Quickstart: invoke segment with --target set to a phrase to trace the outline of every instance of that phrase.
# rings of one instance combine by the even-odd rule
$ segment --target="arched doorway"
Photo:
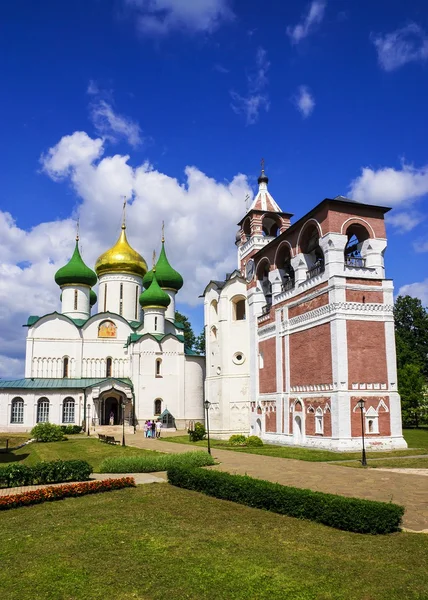
[[[294,443],[296,444],[300,444],[302,440],[302,420],[300,415],[296,415],[294,416],[293,425],[293,431]]]
[[[262,429],[262,425],[261,420],[259,417],[256,421],[256,430],[255,435],[259,437],[261,437]]]
[[[121,424],[121,418],[120,403],[118,399],[112,396],[105,398],[104,402],[103,421],[103,425],[109,425],[111,417],[113,417],[113,424],[117,425]]]

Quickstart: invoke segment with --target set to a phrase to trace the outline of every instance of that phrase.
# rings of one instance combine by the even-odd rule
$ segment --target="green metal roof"
[[[78,239],[76,239],[76,243],[73,255],[68,263],[57,271],[55,275],[55,280],[58,285],[61,286],[69,284],[83,284],[92,287],[97,283],[97,275],[84,262],[81,257],[78,246]]]
[[[132,381],[128,378],[50,378],[22,378],[24,379],[10,380],[0,380],[0,389],[85,389],[102,383],[108,381],[117,381],[128,385],[132,387]]]
[[[156,265],[156,278],[161,288],[167,288],[178,291],[183,285],[183,278],[177,271],[172,268],[167,258],[165,250],[164,240],[162,240],[162,247],[160,255]],[[153,271],[148,271],[143,279],[143,284],[146,289],[149,287],[153,279]]]
[[[41,319],[48,316],[59,316],[63,317],[67,319],[73,323],[79,328],[83,327],[87,322],[94,318],[104,314],[110,316],[116,316],[122,319],[127,320],[124,317],[116,313],[111,312],[101,313],[97,313],[93,315],[87,319],[74,319],[56,311],[39,317],[34,315],[28,317],[27,323],[22,326],[25,327],[30,327],[36,323]],[[137,321],[128,321],[129,326],[133,329],[136,329],[143,325],[143,319],[141,322]]]
[[[157,280],[157,276],[155,272],[155,267],[153,267],[151,281],[149,285],[146,290],[141,293],[139,298],[139,302],[142,308],[153,306],[166,308],[170,305],[171,300],[169,296],[159,285]]]

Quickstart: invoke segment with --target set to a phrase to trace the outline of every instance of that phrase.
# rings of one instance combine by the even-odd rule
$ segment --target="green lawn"
[[[368,461],[368,466],[371,468],[403,468],[424,469],[428,469],[428,457],[421,457],[419,458],[406,458],[396,459],[392,458],[383,460],[374,460]],[[357,461],[351,462],[341,462],[340,465],[343,466],[358,468],[361,467],[361,463]],[[428,486],[428,480],[427,482],[427,488]]]
[[[217,440],[211,440],[211,445],[216,448],[234,451],[300,460],[315,462],[337,461],[357,459],[358,461],[361,457],[361,452],[333,452],[325,450],[319,450],[297,447],[279,446],[270,444],[266,444],[262,447],[258,448],[253,448],[230,446],[227,441]],[[404,430],[404,436],[409,446],[408,450],[384,451],[368,452],[366,457],[370,458],[406,456],[416,454],[428,454],[428,429],[421,429],[419,430]],[[168,442],[182,443],[206,447],[208,442],[206,440],[194,443],[189,441],[188,435],[176,436],[166,438]]]
[[[428,598],[428,535],[402,533],[385,536],[367,536],[337,531],[324,526],[241,506],[163,484],[152,484],[124,490],[0,512],[2,539],[0,546],[0,589],[5,600],[103,600],[108,597],[117,600],[163,600],[167,598],[209,600],[413,600]]]
[[[37,462],[42,460],[49,461],[59,459],[67,460],[72,459],[79,459],[87,461],[91,464],[95,472],[99,472],[98,469],[102,461],[107,458],[123,456],[153,456],[156,452],[148,450],[143,450],[126,446],[124,447],[103,443],[95,439],[82,436],[70,436],[68,440],[60,442],[40,443],[32,443],[18,450],[8,454],[0,453],[0,464],[22,462],[22,464],[33,465]]]

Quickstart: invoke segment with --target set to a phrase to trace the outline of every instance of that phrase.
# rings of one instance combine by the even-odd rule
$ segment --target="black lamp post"
[[[361,413],[361,418],[362,440],[362,457],[361,462],[362,466],[367,466],[366,453],[365,448],[364,427],[364,411],[365,401],[362,397],[358,402],[357,405],[359,409],[360,407]]]
[[[207,435],[208,449],[208,453],[211,454],[210,440],[209,421],[209,408],[211,404],[207,399],[206,401],[205,399],[204,404],[206,411],[206,419]]]
[[[122,401],[122,424],[123,428],[122,437],[122,446],[125,446],[125,403],[126,402]]]
[[[90,405],[88,402],[87,407],[87,436],[90,436]]]

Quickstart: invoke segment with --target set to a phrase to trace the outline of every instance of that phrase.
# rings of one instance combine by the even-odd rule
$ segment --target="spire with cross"
[[[126,229],[126,210],[127,200],[126,196],[123,196],[123,206],[122,225],[122,229]]]

